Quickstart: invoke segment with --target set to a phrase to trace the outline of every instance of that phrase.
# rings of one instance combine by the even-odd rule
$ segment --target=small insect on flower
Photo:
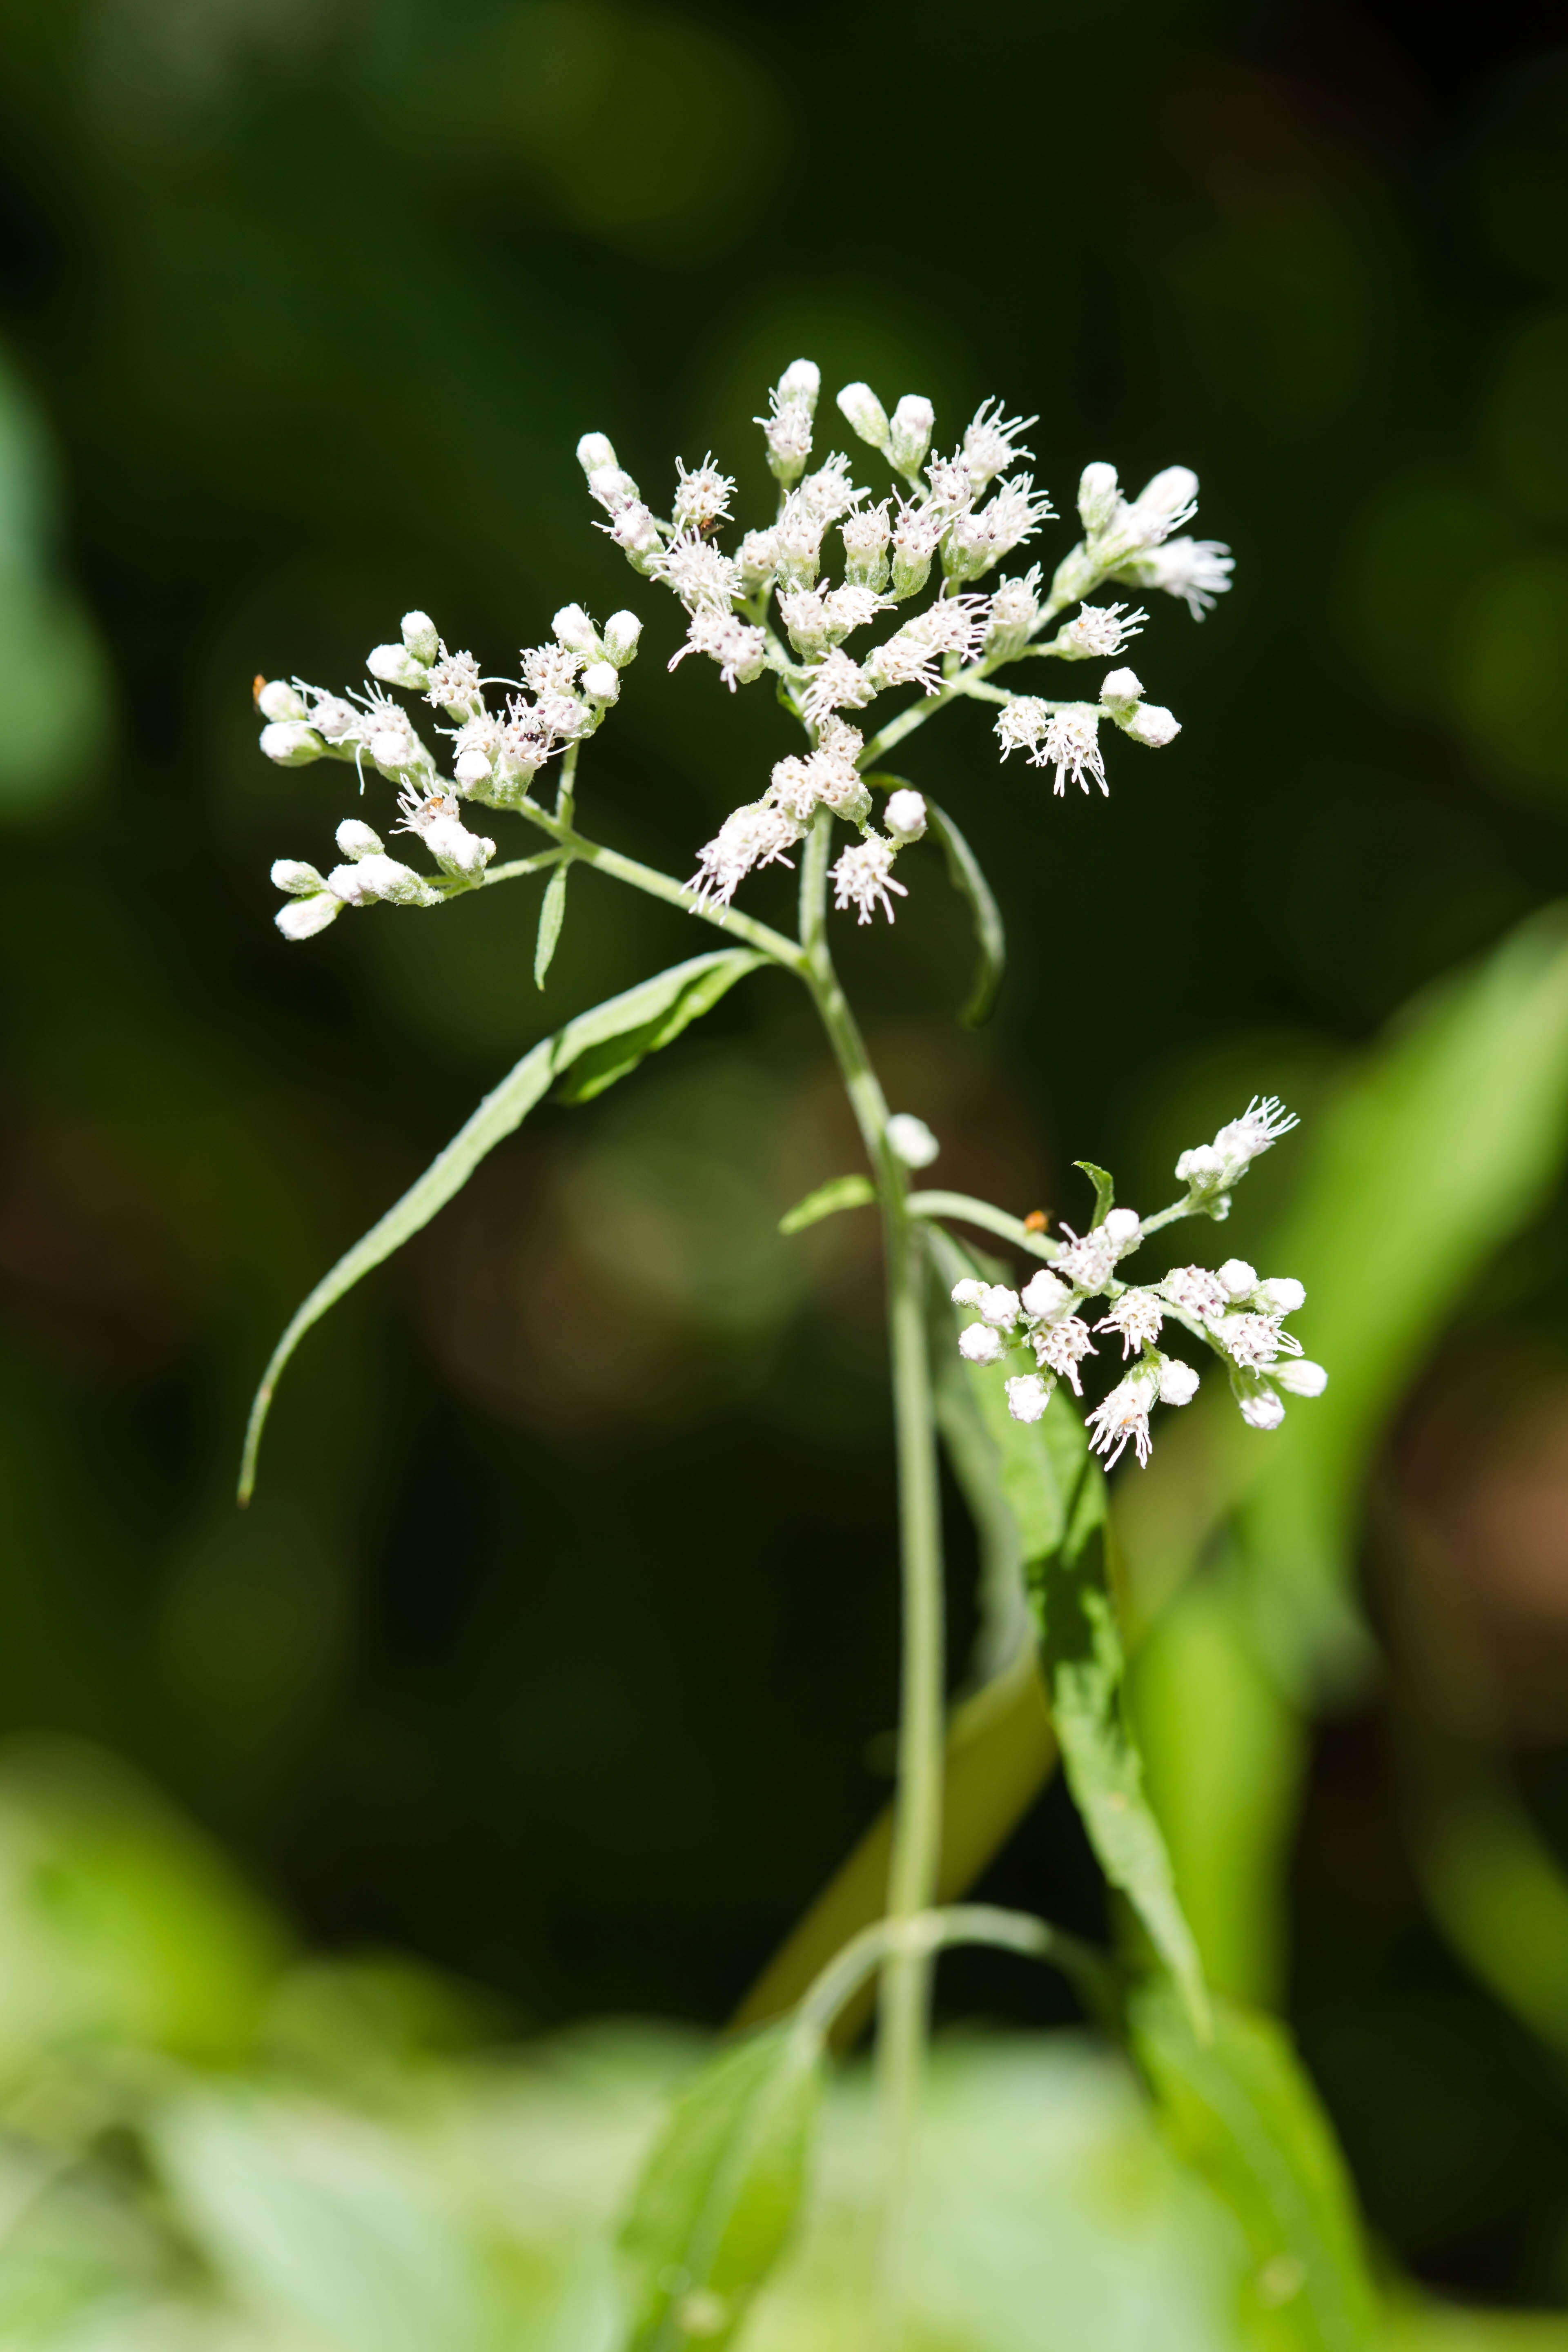
[[[689,471],[682,459],[677,458],[678,483],[672,509],[672,520],[679,532],[692,529],[707,535],[720,521],[729,520],[731,500],[735,488],[734,480],[718,470],[710,452],[696,469]]]

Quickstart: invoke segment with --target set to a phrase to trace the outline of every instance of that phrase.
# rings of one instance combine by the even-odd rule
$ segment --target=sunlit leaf
[[[543,990],[563,928],[567,884],[570,867],[568,860],[557,864],[552,874],[542,899],[536,941],[533,975],[537,988]]]
[[[720,2347],[731,2341],[756,2289],[771,2271],[791,2233],[802,2196],[824,2074],[820,2042],[790,2022],[766,2029],[710,2063],[685,2090],[644,2168],[620,2241],[633,2289],[628,2352],[672,2352],[697,2338]]]
[[[876,1186],[863,1174],[851,1174],[829,1181],[805,1197],[781,1218],[777,1231],[784,1235],[792,1235],[835,1213],[876,1202]]]
[[[1251,2339],[1277,2352],[1359,2352],[1373,2337],[1374,2305],[1352,2192],[1331,2128],[1282,2026],[1221,1999],[1215,2003],[1212,2038],[1199,2042],[1182,2006],[1164,1986],[1150,1985],[1134,1993],[1128,2012],[1133,2045],[1171,2142],[1207,2179],[1240,2223],[1253,2258],[1244,2315]]]
[[[278,1381],[303,1335],[360,1279],[416,1234],[457,1193],[481,1160],[513,1130],[563,1073],[571,1073],[561,1095],[567,1101],[585,1101],[625,1076],[647,1055],[668,1044],[765,959],[751,951],[723,950],[688,960],[576,1018],[534,1047],[489,1096],[413,1187],[344,1255],[303,1301],[278,1343],[253,1402],[241,1467],[239,1499],[247,1502],[253,1487],[258,1448]]]

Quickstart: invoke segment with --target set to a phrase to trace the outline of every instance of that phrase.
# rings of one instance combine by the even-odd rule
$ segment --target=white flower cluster
[[[260,749],[278,764],[294,766],[329,757],[355,763],[363,792],[367,764],[399,787],[400,829],[416,836],[436,860],[446,887],[388,857],[370,826],[350,819],[337,829],[343,862],[324,877],[303,861],[281,859],[273,866],[273,881],[289,898],[275,919],[285,939],[301,940],[324,929],[346,907],[380,902],[425,906],[481,880],[496,845],[464,824],[460,803],[467,798],[500,810],[520,806],[545,760],[594,733],[619,696],[620,672],[636,656],[642,623],[629,611],[615,614],[601,634],[580,606],[572,604],[555,614],[551,643],[522,651],[519,680],[485,680],[471,652],[449,652],[428,616],[416,611],[403,617],[400,644],[377,646],[368,656],[369,688],[340,698],[301,680],[258,682],[255,700],[264,721]],[[453,743],[453,776],[448,782],[389,687],[418,694],[451,723],[437,730]],[[484,689],[493,684],[514,688],[499,711],[489,709]]]
[[[1242,1116],[1222,1127],[1210,1145],[1192,1148],[1180,1155],[1174,1171],[1178,1180],[1187,1186],[1191,1206],[1221,1222],[1229,1213],[1231,1191],[1254,1160],[1299,1123],[1276,1097],[1253,1097]]]
[[[973,586],[1037,533],[1054,510],[1018,461],[1031,457],[1021,438],[1036,419],[1004,417],[997,401],[981,407],[951,457],[931,454],[934,410],[921,395],[905,395],[889,415],[868,384],[845,386],[837,405],[858,436],[887,458],[899,485],[879,499],[851,478],[848,458],[836,451],[810,471],[821,383],[816,364],[800,359],[784,372],[760,422],[780,494],[776,519],[723,551],[714,534],[730,518],[734,484],[708,457],[692,471],[679,459],[670,512],[657,516],[603,434],[585,435],[577,452],[606,530],[638,572],[668,586],[685,608],[688,632],[669,667],[698,653],[713,661],[731,691],[772,671],[812,737],[809,757],[779,761],[765,797],[736,810],[702,850],[692,888],[700,906],[728,905],[749,872],[787,857],[822,805],[862,833],[835,866],[836,903],[867,921],[879,905],[891,918],[894,857],[926,828],[918,793],[895,793],[881,834],[871,829],[871,802],[855,771],[872,752],[847,718],[889,689],[968,690],[1003,664],[1033,652],[1068,660],[1114,659],[1147,621],[1144,612],[1082,602],[1100,580],[1120,578],[1172,589],[1200,612],[1228,582],[1229,556],[1210,544],[1169,539],[1193,510],[1196,478],[1179,467],[1158,476],[1131,505],[1121,497],[1111,467],[1091,465],[1079,486],[1086,536],[1042,593],[1038,565],[983,594]],[[1096,700],[1059,702],[986,689],[1004,704],[995,726],[1005,756],[1016,749],[1054,772],[1058,794],[1068,779],[1108,790],[1097,730],[1104,718],[1143,746],[1163,747],[1180,731],[1172,713],[1145,701],[1135,674],[1121,668],[1107,677]],[[867,650],[852,654],[845,642],[925,591],[938,574],[931,601]],[[830,577],[829,532],[842,546],[842,579]],[[1047,638],[1046,625],[1076,601],[1079,614]]]
[[[1251,1265],[1231,1258],[1214,1272],[1194,1265],[1178,1267],[1146,1287],[1121,1283],[1115,1269],[1155,1229],[1177,1216],[1210,1213],[1217,1181],[1234,1182],[1256,1156],[1297,1123],[1268,1097],[1222,1130],[1214,1146],[1184,1154],[1177,1173],[1190,1185],[1187,1199],[1146,1225],[1131,1209],[1113,1208],[1082,1237],[1064,1226],[1068,1240],[1021,1291],[975,1279],[961,1280],[951,1292],[953,1303],[976,1314],[957,1338],[960,1353],[973,1364],[1001,1363],[1011,1351],[1031,1351],[1037,1370],[1007,1378],[1007,1404],[1013,1418],[1030,1423],[1043,1415],[1058,1378],[1081,1398],[1079,1368],[1100,1333],[1121,1339],[1122,1361],[1138,1360],[1087,1417],[1093,1449],[1112,1465],[1131,1442],[1142,1465],[1151,1453],[1150,1412],[1156,1402],[1183,1406],[1196,1393],[1200,1377],[1190,1365],[1160,1350],[1164,1322],[1173,1318],[1221,1357],[1244,1420],[1256,1429],[1276,1429],[1285,1416],[1284,1396],[1316,1397],[1327,1384],[1324,1368],[1305,1359],[1283,1320],[1304,1304],[1304,1287],[1289,1276],[1261,1280]],[[1090,1298],[1105,1300],[1107,1310],[1092,1326],[1079,1311]],[[1206,1192],[1190,1179],[1194,1160],[1209,1182]]]

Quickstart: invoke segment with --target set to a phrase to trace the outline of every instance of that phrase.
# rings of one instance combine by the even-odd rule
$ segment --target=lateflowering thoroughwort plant
[[[938,1149],[920,1119],[889,1112],[829,952],[828,899],[864,924],[908,893],[899,862],[930,833],[974,916],[981,970],[966,1019],[984,1018],[1002,972],[1003,930],[994,899],[957,824],[881,763],[932,714],[962,698],[994,706],[997,743],[1053,778],[1107,793],[1102,729],[1158,750],[1179,730],[1123,665],[1077,698],[1016,691],[994,680],[1022,662],[1118,663],[1148,616],[1101,590],[1166,591],[1199,617],[1229,582],[1225,547],[1177,534],[1194,511],[1196,478],[1172,467],[1128,500],[1108,464],[1089,465],[1078,488],[1082,534],[1046,583],[1039,565],[993,578],[1053,515],[1021,464],[1026,422],[983,407],[951,456],[931,456],[931,404],[909,395],[889,415],[864,383],[838,394],[844,419],[886,464],[889,487],[858,487],[842,453],[811,467],[819,372],[803,360],[785,371],[761,421],[779,495],[774,518],[724,547],[735,484],[711,460],[678,469],[669,513],[655,514],[602,434],[578,445],[589,490],[636,574],[679,598],[689,625],[675,663],[701,656],[731,691],[768,676],[805,735],[758,796],[727,816],[684,883],[590,839],[576,824],[580,753],[614,711],[643,625],[628,610],[598,625],[568,604],[512,678],[490,679],[418,612],[368,658],[368,688],[342,698],[296,680],[261,686],[262,750],[281,765],[336,759],[394,787],[397,830],[428,853],[434,870],[402,862],[358,814],[339,824],[335,867],[279,861],[279,930],[297,942],[374,903],[422,908],[548,867],[534,971],[544,984],[575,863],[678,905],[739,944],[692,958],[574,1021],[522,1058],[423,1177],[307,1298],[277,1348],[254,1407],[241,1483],[247,1497],[274,1383],[301,1335],[357,1278],[427,1221],[549,1088],[582,1102],[675,1037],[742,977],[771,961],[811,992],[852,1105],[873,1175],[839,1178],[790,1213],[785,1231],[874,1198],[884,1223],[903,1571],[903,1673],[893,1850],[885,1919],[842,1952],[790,2021],[742,2045],[700,2079],[678,2109],[626,2224],[637,2346],[727,2338],[782,2243],[800,2186],[826,2027],[868,1973],[879,1971],[880,2309],[888,2325],[935,1950],[954,1940],[988,1940],[1067,1965],[1108,2021],[1126,2031],[1158,2096],[1205,2116],[1205,2082],[1244,2046],[1253,2075],[1303,2096],[1282,2050],[1257,2027],[1213,2017],[1121,1705],[1121,1645],[1105,1573],[1101,1468],[1131,1446],[1147,1459],[1152,1407],[1191,1400],[1199,1373],[1161,1346],[1170,1324],[1220,1359],[1246,1420],[1264,1431],[1325,1381],[1283,1328],[1302,1290],[1233,1259],[1127,1285],[1119,1271],[1133,1251],[1180,1219],[1223,1219],[1247,1165],[1295,1123],[1266,1098],[1178,1161],[1179,1198],[1148,1219],[1115,1203],[1110,1177],[1084,1162],[1097,1202],[1089,1229],[1052,1237],[998,1205],[910,1184]],[[984,1908],[933,1909],[942,1827],[944,1646],[932,1358],[933,1302],[945,1288],[958,1313],[939,1341],[980,1442],[954,1448],[961,1480],[989,1479],[1027,1569],[1058,1739],[1086,1826],[1137,1927],[1133,1958],[1121,1970],[1037,1921]],[[1241,2156],[1215,2158],[1236,2114],[1199,2150],[1263,2251],[1329,2294],[1300,2241],[1300,2199],[1283,2220]],[[752,869],[798,861],[799,930],[789,939],[733,903]],[[518,816],[547,838],[539,854],[504,863],[470,821],[478,808]],[[1040,1263],[1021,1290],[947,1228],[984,1232]],[[451,746],[447,775],[395,692],[421,698]],[[1084,1375],[1119,1340],[1119,1378],[1080,1421]],[[904,698],[879,727],[866,714],[888,694]],[[1352,2340],[1325,2322],[1302,2342]]]

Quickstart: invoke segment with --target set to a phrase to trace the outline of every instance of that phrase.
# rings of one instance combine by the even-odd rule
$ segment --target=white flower
[[[1088,1324],[1079,1318],[1070,1315],[1050,1325],[1040,1325],[1027,1334],[1038,1365],[1066,1378],[1076,1394],[1081,1395],[1078,1367],[1084,1356],[1096,1353]]]
[[[811,672],[801,701],[806,720],[816,726],[828,712],[837,709],[862,707],[872,699],[876,688],[862,668],[840,649],[833,649]]]
[[[972,1307],[977,1307],[988,1286],[982,1281],[974,1278],[964,1278],[952,1286],[949,1296],[953,1304]]]
[[[1132,740],[1149,748],[1166,748],[1181,730],[1180,723],[1167,708],[1142,702],[1127,714],[1112,712],[1116,725]]]
[[[1101,1290],[1111,1277],[1117,1253],[1103,1225],[1080,1237],[1065,1223],[1061,1230],[1068,1235],[1068,1246],[1060,1251],[1055,1262],[1055,1272],[1076,1289],[1092,1293]]]
[[[928,814],[923,795],[910,788],[902,788],[890,794],[885,805],[884,819],[889,835],[900,845],[921,839],[927,829]]]
[[[1100,707],[1120,721],[1134,711],[1143,693],[1142,682],[1131,667],[1108,673],[1100,685]]]
[[[1071,1291],[1048,1269],[1042,1267],[1032,1277],[1021,1294],[1023,1307],[1031,1316],[1048,1321],[1060,1317],[1070,1304]]]
[[[801,827],[777,808],[763,802],[743,806],[728,816],[717,835],[699,851],[699,871],[689,886],[700,908],[710,905],[729,906],[740,884],[753,868],[780,861],[788,866],[793,863],[784,853],[801,839]]]
[[[1124,511],[1124,528],[1136,533],[1137,543],[1149,550],[1155,547],[1195,514],[1198,479],[1191,468],[1175,465],[1154,476]]]
[[[1142,610],[1129,614],[1121,603],[1099,608],[1083,603],[1076,619],[1063,627],[1051,644],[1051,651],[1067,659],[1113,657],[1121,653],[1131,638],[1140,633],[1148,616]]]
[[[515,696],[509,702],[507,721],[500,730],[499,759],[510,774],[530,778],[537,766],[552,754],[556,739],[540,709]]]
[[[867,587],[879,594],[886,588],[889,573],[888,551],[890,529],[886,499],[879,504],[846,517],[840,529],[846,560],[846,578],[848,584]]]
[[[329,925],[342,910],[342,902],[324,888],[314,895],[291,898],[274,916],[275,924],[287,940],[302,941],[315,935]]]
[[[931,500],[916,504],[901,503],[891,525],[892,593],[900,601],[921,592],[929,578],[931,562],[950,520],[946,510]]]
[[[837,405],[858,436],[870,446],[885,452],[889,443],[889,419],[881,402],[868,385],[861,381],[842,387],[837,395]]]
[[[1042,522],[1055,513],[1047,494],[1036,491],[1030,478],[1022,474],[1001,487],[987,505],[977,511],[959,514],[952,523],[943,563],[951,579],[974,580],[1037,532]]]
[[[501,751],[503,730],[500,722],[488,715],[467,721],[454,735],[454,773],[459,785],[467,789],[488,781],[493,774],[495,762]]]
[[[672,588],[690,612],[704,604],[726,610],[742,591],[736,562],[689,529],[679,534],[648,562],[648,572]]]
[[[1161,1402],[1176,1408],[1190,1403],[1201,1382],[1197,1371],[1181,1360],[1161,1356],[1157,1359],[1159,1370],[1158,1397]]]
[[[356,740],[364,722],[363,714],[343,698],[321,693],[318,688],[310,688],[306,689],[312,698],[310,719],[311,726],[327,742],[336,745]]]
[[[1018,1319],[1021,1310],[1018,1294],[1007,1286],[1000,1285],[987,1285],[977,1305],[977,1310],[983,1321],[1010,1330]]]
[[[774,571],[782,587],[808,587],[815,582],[820,568],[824,521],[793,499],[772,530]]]
[[[463,824],[457,801],[440,789],[425,794],[408,788],[397,802],[405,821],[398,829],[411,832],[420,838],[445,871],[466,879],[476,879],[495,854],[495,842],[469,833]]]
[[[939,597],[928,609],[909,621],[866,657],[866,670],[880,688],[919,682],[927,693],[937,692],[942,681],[938,665],[947,654],[967,661],[979,640],[983,625],[984,601],[974,596]]]
[[[1243,1418],[1251,1427],[1266,1431],[1279,1428],[1285,1416],[1285,1406],[1273,1382],[1253,1370],[1237,1368],[1231,1373],[1231,1386]]]
[[[1304,1398],[1313,1398],[1323,1393],[1329,1377],[1324,1367],[1310,1360],[1301,1359],[1277,1365],[1270,1375],[1279,1386],[1293,1395]]]
[[[994,660],[1006,660],[1024,651],[1042,615],[1038,596],[1040,572],[1037,564],[1019,579],[1004,579],[992,595],[984,645],[986,655]]]
[[[362,738],[364,749],[374,764],[391,779],[428,767],[428,758],[403,709],[379,694],[368,701]]]
[[[1009,1379],[1005,1383],[1008,1412],[1015,1420],[1026,1423],[1035,1423],[1042,1417],[1049,1402],[1054,1383],[1042,1379],[1037,1375],[1024,1375]]]
[[[400,633],[405,647],[416,660],[427,666],[435,663],[442,649],[437,628],[429,615],[418,609],[405,614],[400,624]]]
[[[894,845],[873,833],[844,851],[832,870],[836,907],[842,911],[854,904],[861,925],[868,922],[879,904],[891,922],[895,914],[889,893],[909,895],[904,887],[892,878],[891,870],[895,851]]]
[[[797,480],[812,446],[812,428],[820,380],[816,363],[802,359],[792,363],[769,396],[769,415],[753,420],[763,426],[768,447],[770,468],[780,482],[786,485]]]
[[[898,402],[889,422],[889,452],[892,464],[907,477],[915,474],[925,458],[934,425],[934,412],[931,403],[922,395],[906,394]]]
[[[970,1362],[979,1364],[999,1361],[1005,1351],[1005,1343],[999,1332],[985,1322],[977,1322],[968,1326],[960,1333],[957,1343],[961,1354]],[[313,901],[304,900],[293,903],[308,907]]]
[[[359,905],[376,900],[422,906],[438,902],[443,894],[411,868],[384,855],[370,855],[335,868],[326,882],[330,890],[346,904]]]
[[[1224,1314],[1229,1304],[1228,1295],[1216,1275],[1194,1265],[1171,1270],[1155,1287],[1172,1305],[1200,1320],[1205,1320]]]
[[[1283,1329],[1277,1318],[1246,1311],[1227,1313],[1205,1326],[1215,1346],[1238,1366],[1258,1371],[1270,1370],[1280,1354],[1300,1355],[1300,1342]]]
[[[1038,421],[1037,416],[1002,418],[999,398],[984,404],[964,433],[963,453],[973,492],[981,492],[991,479],[1020,457],[1032,460],[1033,453],[1020,445],[1017,437]]]
[[[291,685],[282,680],[273,680],[261,684],[255,696],[256,708],[265,720],[275,722],[300,721],[307,718],[307,705],[301,694]]]
[[[1130,1441],[1133,1444],[1140,1467],[1147,1464],[1151,1448],[1148,1413],[1158,1393],[1159,1375],[1153,1366],[1141,1365],[1128,1376],[1088,1415],[1087,1424],[1092,1432],[1091,1450],[1104,1456],[1107,1468],[1113,1466]]]
[[[672,509],[672,520],[678,531],[694,529],[704,532],[730,516],[730,500],[735,488],[734,480],[717,470],[710,452],[698,468],[689,472],[682,460],[677,459],[678,482]]]
[[[1000,711],[994,728],[1005,759],[1014,750],[1026,750],[1033,765],[1056,768],[1054,790],[1059,796],[1069,775],[1087,793],[1086,773],[1094,778],[1103,794],[1109,791],[1098,742],[1098,712],[1093,706],[1082,704],[1053,705],[1035,697],[1016,697]]]
[[[601,658],[605,650],[595,625],[584,608],[577,604],[569,604],[557,610],[552,619],[552,633],[558,642],[588,663]]]
[[[847,457],[835,452],[819,469],[803,479],[793,495],[792,503],[816,524],[824,527],[848,514],[867,494],[849,478]]]
[[[600,526],[625,552],[636,569],[651,575],[655,561],[663,546],[663,535],[650,509],[641,500],[636,499],[616,509],[612,523]]]
[[[742,540],[736,559],[742,586],[748,593],[761,587],[773,575],[777,566],[778,554],[776,530],[770,529],[749,530]]]
[[[581,656],[563,643],[524,650],[520,657],[522,676],[527,686],[538,696],[570,694],[584,665]]]
[[[1162,1302],[1152,1290],[1130,1286],[1114,1301],[1107,1316],[1095,1327],[1097,1331],[1116,1333],[1122,1338],[1124,1359],[1144,1352],[1160,1336],[1163,1318]]]
[[[1182,538],[1138,555],[1118,569],[1116,578],[1141,588],[1163,590],[1184,601],[1194,619],[1200,620],[1214,605],[1216,596],[1229,589],[1235,560],[1224,542]]]
[[[898,1113],[889,1117],[886,1130],[889,1145],[901,1162],[913,1171],[931,1165],[940,1155],[941,1146],[927,1124],[914,1114]]]
[[[314,866],[303,861],[289,859],[276,860],[270,870],[270,877],[275,887],[289,895],[301,898],[314,895],[325,889],[326,886],[324,879]]]
[[[827,633],[834,642],[868,625],[878,614],[892,608],[893,600],[862,584],[848,583],[828,591],[824,599],[824,613]]]
[[[368,824],[358,819],[348,818],[338,825],[335,837],[338,848],[344,858],[355,861],[380,855],[383,850],[383,842]]]
[[[1105,537],[1125,509],[1115,467],[1101,460],[1088,464],[1080,477],[1077,503],[1086,536],[1092,541]]]
[[[804,827],[819,803],[819,795],[810,762],[795,755],[789,755],[774,763],[766,798],[793,822]]]
[[[1240,1118],[1228,1123],[1217,1132],[1212,1147],[1196,1147],[1182,1154],[1176,1164],[1176,1177],[1197,1194],[1224,1191],[1236,1183],[1251,1161],[1300,1123],[1276,1097],[1254,1097]]]
[[[1227,1300],[1237,1301],[1249,1296],[1255,1290],[1258,1278],[1255,1269],[1248,1263],[1238,1258],[1231,1258],[1224,1262],[1218,1270],[1217,1279],[1226,1294]]]
[[[718,665],[722,680],[732,693],[738,683],[752,683],[760,676],[766,661],[766,636],[763,627],[745,624],[731,612],[714,605],[702,605],[692,614],[686,640],[666,666],[671,670],[691,652],[705,654]]]
[[[643,625],[639,616],[627,610],[620,610],[611,615],[605,625],[603,641],[605,653],[617,668],[626,668],[636,656]]]
[[[449,655],[444,645],[439,647],[440,659],[423,675],[426,700],[435,708],[446,709],[452,716],[468,717],[479,714],[484,709],[479,666],[472,653],[462,651]]]
[[[1290,1277],[1277,1277],[1258,1282],[1256,1286],[1256,1298],[1261,1309],[1270,1314],[1282,1317],[1299,1311],[1305,1302],[1306,1296],[1304,1286],[1297,1279]]]
[[[575,739],[592,725],[594,714],[587,706],[574,697],[561,694],[551,694],[542,697],[535,707],[540,723],[552,738],[569,740]]]
[[[825,604],[826,592],[809,586],[783,590],[778,600],[780,615],[794,647],[807,657],[819,656],[826,650],[830,642],[829,628]]]
[[[620,690],[620,677],[616,666],[607,661],[597,661],[588,665],[584,671],[580,684],[582,693],[592,706],[607,708],[618,700]]]
[[[426,666],[413,656],[405,646],[386,644],[374,647],[366,658],[366,668],[369,675],[385,683],[412,690],[425,688],[427,675]]]

